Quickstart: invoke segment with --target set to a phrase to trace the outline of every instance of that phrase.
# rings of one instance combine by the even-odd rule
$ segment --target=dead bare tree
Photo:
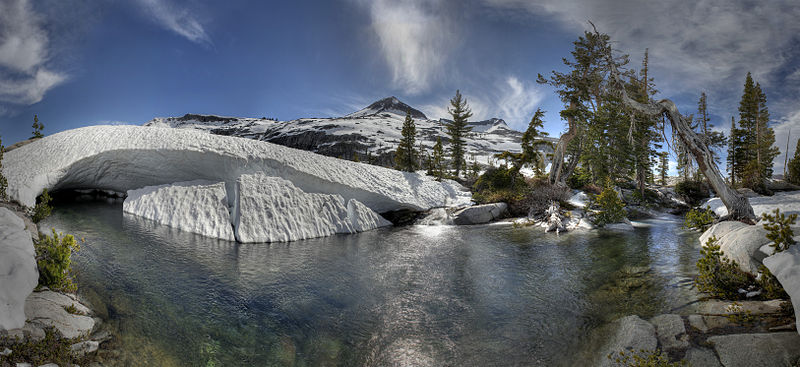
[[[728,215],[720,220],[737,220],[754,224],[756,217],[753,210],[746,197],[731,188],[726,184],[715,162],[711,151],[701,138],[691,129],[689,121],[681,114],[673,101],[666,99],[641,103],[629,97],[619,71],[614,62],[609,62],[610,74],[609,92],[618,94],[626,106],[641,113],[656,117],[664,116],[670,123],[673,130],[695,159],[699,168],[708,180],[714,190],[728,209]],[[614,56],[610,54],[606,56],[611,60]]]

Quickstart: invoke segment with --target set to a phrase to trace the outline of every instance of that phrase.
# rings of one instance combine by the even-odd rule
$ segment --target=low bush
[[[82,365],[86,362],[86,358],[80,358],[75,356],[70,347],[75,341],[69,339],[61,338],[60,335],[54,328],[50,327],[45,329],[45,337],[40,341],[27,340],[21,343],[17,340],[7,338],[0,338],[0,351],[6,347],[11,349],[12,353],[8,355],[0,355],[0,366],[10,366],[20,363],[30,363],[35,366],[43,365],[47,363],[54,363],[60,366],[70,366],[76,364]]]
[[[704,199],[709,198],[709,188],[706,183],[699,181],[683,181],[675,185],[675,192],[686,200],[690,205],[695,206],[699,204]]]
[[[684,223],[684,227],[690,229],[700,231],[704,231],[712,225],[716,218],[714,213],[708,206],[704,209],[694,208],[687,213],[685,217]]]
[[[769,270],[766,266],[762,265],[759,268],[760,275],[757,280],[758,284],[762,291],[761,297],[765,299],[788,299],[789,297],[780,283],[774,275]]]
[[[50,215],[52,211],[52,207],[49,205],[52,200],[49,194],[47,189],[44,189],[41,195],[37,199],[37,203],[34,209],[34,212],[32,218],[33,222],[37,223],[44,219]]]
[[[614,223],[622,221],[626,216],[626,212],[624,209],[624,203],[612,186],[609,180],[602,192],[594,198],[594,203],[598,206],[600,210],[595,216],[595,223],[600,226],[603,226],[610,223]]]
[[[72,235],[67,235],[59,234],[52,228],[52,237],[41,233],[38,243],[35,244],[36,258],[39,271],[39,286],[44,286],[53,290],[64,291],[74,291],[76,287],[72,281],[70,274],[71,272],[71,254],[79,250],[80,246]]]
[[[777,253],[783,251],[795,244],[793,231],[791,225],[795,224],[797,218],[797,214],[790,214],[787,218],[785,214],[780,212],[780,209],[777,208],[773,210],[773,216],[766,213],[762,213],[762,219],[767,222],[763,224],[763,228],[769,232],[766,237],[770,240],[773,241],[771,245]]]
[[[587,185],[591,184],[592,180],[591,174],[588,169],[581,167],[576,167],[572,174],[567,178],[567,185],[572,189],[580,190],[584,189]]]
[[[696,264],[698,271],[698,275],[695,281],[699,291],[707,293],[714,297],[733,300],[742,298],[744,296],[739,293],[739,289],[747,289],[750,285],[755,284],[755,280],[753,276],[741,270],[735,262],[722,257],[722,253],[716,237],[712,236],[701,250],[701,257]]]
[[[515,169],[500,166],[496,168],[489,168],[478,178],[473,186],[473,199],[476,203],[481,204],[500,202],[506,202],[509,206],[509,210],[515,215],[527,215],[527,209],[523,209],[521,203],[529,193],[530,188],[524,177]]]

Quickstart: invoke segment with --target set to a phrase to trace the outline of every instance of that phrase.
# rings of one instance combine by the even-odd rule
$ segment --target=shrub
[[[84,365],[86,358],[76,357],[69,346],[76,341],[60,337],[60,333],[52,327],[44,328],[45,336],[42,340],[36,341],[29,339],[21,343],[17,340],[6,337],[0,339],[0,350],[7,346],[14,351],[9,355],[0,355],[0,366],[9,366],[18,363],[32,363],[32,365],[37,366],[49,363],[55,363],[61,366],[70,366],[77,363]]]
[[[39,270],[39,286],[45,286],[53,290],[70,291],[74,291],[75,287],[70,276],[71,270],[71,254],[79,250],[80,246],[72,235],[67,235],[59,234],[52,228],[52,237],[41,233],[39,241],[35,246],[37,263]]]
[[[569,198],[569,190],[566,186],[560,185],[552,185],[546,177],[532,179],[528,181],[528,188],[522,200],[519,201],[517,211],[522,215],[527,215],[533,217],[544,215],[550,206],[555,202],[559,203],[564,202]],[[562,207],[568,210],[572,205]]]
[[[50,215],[52,211],[52,207],[49,205],[52,200],[49,194],[47,189],[44,189],[41,195],[37,199],[37,203],[34,209],[34,213],[32,217],[33,222],[37,223],[44,219]]]
[[[758,279],[758,284],[762,290],[761,297],[767,299],[785,299],[789,298],[783,287],[774,275],[769,270],[766,266],[760,264],[759,268],[760,276]]]
[[[482,204],[498,202],[503,202],[507,203],[513,214],[521,214],[517,208],[528,192],[529,187],[523,176],[515,169],[500,166],[499,168],[488,168],[477,180],[473,186],[473,199],[477,204]]]
[[[610,180],[608,180],[606,186],[602,192],[596,197],[594,202],[599,206],[600,210],[595,216],[595,223],[600,226],[604,226],[605,224],[618,222],[626,217],[626,213],[624,209],[624,204],[617,193],[612,186]]]
[[[747,289],[750,285],[755,284],[753,276],[741,270],[735,262],[722,257],[722,253],[716,237],[712,236],[701,250],[701,257],[696,264],[698,271],[698,275],[695,281],[699,291],[707,293],[715,297],[726,299],[739,299],[743,295],[738,292],[739,289]]]
[[[659,350],[641,350],[637,352],[632,351],[626,352],[611,353],[606,357],[612,361],[614,366],[635,367],[672,367],[685,366],[686,362],[683,360],[676,362],[670,362],[668,357]]]
[[[715,219],[715,215],[708,205],[705,209],[701,209],[697,208],[691,210],[686,214],[684,222],[684,227],[687,228],[700,231],[704,231],[710,227],[713,223]]]
[[[591,184],[592,179],[589,170],[582,167],[576,167],[572,174],[567,178],[567,184],[570,188],[579,190],[584,189],[585,186]]]
[[[709,188],[704,182],[698,181],[683,181],[675,185],[675,192],[686,200],[692,206],[698,205],[702,200],[709,197]]]
[[[777,253],[783,251],[795,244],[793,237],[793,231],[790,226],[796,223],[797,214],[792,214],[786,217],[784,213],[780,213],[780,209],[777,208],[773,210],[773,216],[766,213],[762,213],[762,219],[767,222],[763,224],[764,229],[770,232],[766,236],[769,240],[773,241],[771,245]]]

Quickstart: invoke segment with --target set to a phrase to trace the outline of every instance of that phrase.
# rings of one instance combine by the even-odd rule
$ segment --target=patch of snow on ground
[[[761,196],[748,199],[754,211],[756,216],[760,218],[763,213],[770,213],[777,207],[781,212],[789,214],[795,213],[800,214],[800,191],[792,191],[790,192],[781,192],[771,196]],[[709,206],[713,212],[720,217],[728,214],[727,209],[719,197],[715,197],[702,204],[701,207]]]

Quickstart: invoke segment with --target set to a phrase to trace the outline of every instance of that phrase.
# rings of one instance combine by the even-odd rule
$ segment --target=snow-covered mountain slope
[[[230,192],[241,174],[259,173],[283,178],[290,181],[298,188],[308,193],[340,194],[345,200],[355,199],[378,213],[402,209],[420,210],[449,205],[469,204],[470,198],[455,182],[438,182],[426,176],[328,157],[261,141],[209,134],[191,129],[171,129],[130,126],[92,126],[57,133],[4,154],[3,173],[8,180],[8,195],[12,199],[32,208],[42,189],[105,189],[123,192],[144,187],[196,180],[226,183],[226,189]]]
[[[430,120],[421,112],[391,96],[378,101],[361,110],[340,118],[305,118],[289,121],[281,121],[253,118],[238,118],[188,114],[182,117],[156,118],[144,125],[151,127],[167,127],[202,130],[215,134],[236,136],[265,141],[314,152],[329,156],[350,159],[357,157],[360,161],[386,166],[394,166],[394,153],[401,137],[401,128],[408,110],[414,118],[417,130],[417,143],[429,154],[438,137],[446,144],[448,140],[444,126],[445,119]],[[466,138],[468,159],[473,155],[478,163],[485,165],[494,154],[504,151],[519,152],[522,133],[511,129],[502,119],[491,119],[486,121],[470,122],[474,132]],[[552,153],[552,147],[542,146],[543,152]],[[552,142],[557,142],[555,138],[546,138]]]

